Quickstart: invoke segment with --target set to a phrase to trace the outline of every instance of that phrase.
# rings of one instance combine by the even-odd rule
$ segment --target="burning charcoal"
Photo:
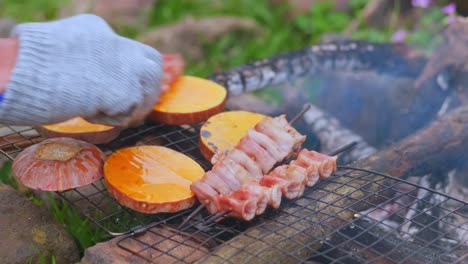
[[[468,246],[460,246],[458,249],[453,247],[447,250],[453,250],[453,253],[448,253],[443,249],[435,247],[426,247],[414,242],[402,240],[394,233],[392,229],[382,229],[378,222],[367,219],[358,219],[347,226],[342,228],[338,234],[331,235],[326,241],[323,246],[311,259],[325,262],[326,263],[330,260],[340,260],[340,263],[365,263],[369,262],[376,263],[413,263],[417,264],[434,263],[455,263],[463,257],[463,250],[468,250]]]
[[[439,179],[436,183],[439,185],[446,185],[446,173],[434,173],[433,174],[423,176],[418,184],[424,188],[419,188],[417,195],[417,201],[413,203],[407,212],[405,219],[411,219],[411,221],[406,221],[401,227],[401,233],[404,238],[419,237],[425,241],[431,241],[437,235],[437,227],[433,225],[433,228],[427,228],[425,227],[430,226],[437,222],[437,218],[439,217],[441,212],[438,207],[433,206],[442,203],[444,198],[438,194],[430,192],[427,188],[434,189],[435,185],[429,181]],[[424,230],[420,229],[424,228]]]

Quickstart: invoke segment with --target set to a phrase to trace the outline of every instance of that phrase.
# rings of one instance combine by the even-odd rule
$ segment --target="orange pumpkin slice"
[[[76,117],[66,121],[59,123],[37,127],[36,129],[39,133],[45,137],[49,138],[62,137],[67,137],[85,141],[94,144],[102,144],[107,143],[115,139],[121,133],[121,128],[91,123],[80,117]]]
[[[202,154],[207,160],[211,160],[211,159],[215,153],[221,153],[232,148],[240,141],[240,139],[246,135],[248,130],[253,127],[263,119],[266,116],[258,113],[244,111],[226,111],[213,116],[207,120],[201,128],[200,133],[199,147]]]
[[[205,172],[199,164],[189,157],[172,149],[160,146],[138,146],[125,148],[118,150],[109,156],[104,165],[104,176],[109,193],[121,204],[138,212],[151,214],[162,212],[168,212],[173,213],[193,206],[195,199],[194,193],[189,189],[192,182],[201,178]]]
[[[62,191],[87,185],[96,181],[102,177],[102,168],[104,163],[105,157],[104,153],[98,148],[90,143],[69,138],[55,138],[48,139],[27,148],[18,155],[13,163],[13,172],[20,182],[26,186],[33,189],[48,191]]]
[[[170,86],[168,90],[162,93],[157,104],[153,107],[153,111],[148,118],[154,122],[172,125],[195,124],[205,121],[210,117],[222,111],[224,107],[227,96],[227,92],[225,88],[212,81],[206,79],[190,76],[179,76]]]

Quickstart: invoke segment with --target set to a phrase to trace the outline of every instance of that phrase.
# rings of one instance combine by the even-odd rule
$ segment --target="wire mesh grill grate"
[[[182,229],[176,228],[190,213],[192,209],[173,214],[163,214],[147,215],[138,213],[120,205],[107,192],[103,181],[57,194],[78,210],[88,219],[111,235],[123,235],[117,239],[117,245],[135,255],[138,259],[158,263],[188,263],[216,256],[224,263],[234,263],[267,258],[267,252],[275,251],[279,258],[269,259],[268,263],[282,262],[343,263],[468,263],[468,204],[440,193],[391,176],[371,177],[372,173],[363,172],[355,176],[356,169],[342,167],[334,176],[306,190],[303,196],[294,200],[284,200],[280,208],[268,210],[248,223],[229,218],[205,226],[204,221],[210,216],[204,211]],[[206,170],[211,166],[201,155],[198,148],[198,137],[200,125],[177,127],[149,123],[139,127],[124,130],[118,138],[109,144],[100,146],[106,154],[125,146],[144,145],[162,145],[184,153],[194,159]],[[12,160],[25,148],[44,139],[34,129],[26,127],[11,127],[5,126],[0,128],[0,153]],[[230,248],[231,255],[219,254],[221,248]],[[242,244],[231,243],[240,236],[244,239]],[[370,191],[370,186],[377,187],[378,191]],[[342,196],[343,190],[350,190],[346,194]],[[385,203],[375,203],[376,199]]]

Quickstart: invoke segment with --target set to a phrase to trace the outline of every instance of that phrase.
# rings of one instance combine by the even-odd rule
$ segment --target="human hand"
[[[18,25],[13,31],[13,36],[19,39],[19,47],[17,59],[5,90],[3,102],[0,102],[0,123],[15,125],[39,125],[60,122],[78,116],[85,118],[90,122],[116,126],[126,126],[140,121],[146,117],[159,97],[161,80],[163,72],[161,55],[158,51],[141,43],[117,35],[104,20],[94,15],[84,14],[57,21],[41,23],[27,23]]]

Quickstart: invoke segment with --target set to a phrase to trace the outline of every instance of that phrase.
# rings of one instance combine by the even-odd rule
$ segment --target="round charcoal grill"
[[[388,175],[364,171],[358,168],[340,167],[335,175],[311,188],[307,189],[303,196],[294,200],[284,200],[278,210],[269,209],[262,215],[247,223],[233,219],[226,219],[206,225],[204,221],[210,217],[204,210],[182,228],[177,228],[193,209],[173,214],[143,215],[121,206],[107,193],[102,181],[57,194],[101,229],[109,234],[109,239],[116,235],[118,246],[140,258],[156,263],[162,258],[171,263],[191,263],[198,259],[203,262],[203,258],[216,256],[217,249],[221,247],[232,247],[233,256],[218,256],[219,262],[232,263],[241,263],[251,258],[268,257],[264,254],[271,251],[278,252],[282,259],[281,263],[289,262],[332,263],[453,263],[467,261],[468,245],[454,234],[468,234],[468,204],[440,193]],[[182,127],[172,127],[155,124],[147,124],[138,128],[126,130],[119,138],[107,145],[101,146],[107,154],[116,149],[130,145],[149,144],[163,145],[185,153],[197,161],[207,170],[211,165],[204,160],[198,151],[198,126]],[[24,148],[43,139],[31,128],[3,127],[1,153],[12,160]],[[242,235],[250,244],[232,245],[228,242]],[[417,210],[417,203],[425,203],[435,214]],[[418,198],[415,194],[423,188],[427,196]],[[365,192],[364,196],[359,199],[353,198],[357,192]],[[433,203],[427,198],[438,195],[437,203]],[[369,193],[370,186],[374,186],[379,191]],[[294,244],[294,251],[284,250]],[[309,219],[317,219],[320,214],[320,222],[313,222]],[[383,200],[387,202],[374,203],[373,200]],[[258,233],[250,234],[253,227]],[[341,195],[347,189],[347,195]],[[167,247],[166,241],[172,242]]]

